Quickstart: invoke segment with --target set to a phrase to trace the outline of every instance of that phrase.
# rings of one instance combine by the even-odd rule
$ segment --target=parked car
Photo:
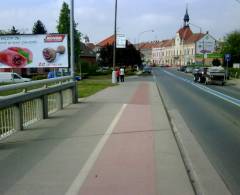
[[[192,73],[193,75],[197,73],[200,67],[194,67],[192,71]]]
[[[72,74],[69,72],[58,72],[50,71],[48,74],[47,78],[49,79],[54,78],[56,78],[64,76],[69,76]],[[81,76],[79,75],[75,75],[75,80],[78,81],[82,80]]]
[[[184,72],[186,70],[187,66],[180,66],[179,65],[178,70]]]
[[[206,76],[205,82],[206,86],[208,84],[219,84],[223,86],[225,83],[225,69],[223,67],[219,66],[218,67],[214,66],[216,67],[209,67],[205,76]]]
[[[193,67],[189,66],[187,66],[185,70],[185,73],[192,73],[193,69]]]
[[[153,69],[149,66],[144,66],[143,69],[143,73],[147,73],[151,74],[152,70]]]
[[[17,83],[28,82],[32,80],[29,78],[24,78],[19,75],[19,74],[12,72],[0,72],[0,82],[5,83]]]
[[[205,67],[200,67],[197,71],[193,73],[195,83],[196,82],[202,83],[205,82],[206,78],[207,69],[209,68]]]

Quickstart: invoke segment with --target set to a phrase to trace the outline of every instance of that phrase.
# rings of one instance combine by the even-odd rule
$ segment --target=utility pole
[[[72,98],[73,96],[72,101],[73,103],[77,103],[78,101],[77,84],[77,82],[75,80],[75,67],[74,63],[75,59],[74,54],[74,0],[71,0],[70,18],[70,46],[71,54],[70,58],[71,70],[71,75],[72,79],[75,83],[75,86],[73,90],[72,91]]]
[[[70,18],[70,48],[71,54],[70,59],[71,71],[71,75],[73,78],[74,79],[75,74],[74,59],[74,28],[73,30],[74,24],[74,0],[71,0]]]
[[[204,41],[204,37],[203,39],[203,43],[202,41],[203,47],[203,61],[202,62],[204,67],[205,61],[205,54]]]
[[[115,0],[115,12],[114,27],[114,40],[113,55],[113,64],[112,79],[112,83],[116,83],[115,67],[116,65],[116,53],[117,37],[117,0]]]

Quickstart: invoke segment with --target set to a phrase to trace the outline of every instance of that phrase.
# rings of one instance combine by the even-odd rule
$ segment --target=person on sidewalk
[[[116,68],[116,73],[115,71],[116,75],[117,83],[119,83],[120,73],[120,69],[118,68]]]
[[[125,82],[124,81],[125,72],[123,67],[121,67],[120,70],[120,78],[121,82]]]

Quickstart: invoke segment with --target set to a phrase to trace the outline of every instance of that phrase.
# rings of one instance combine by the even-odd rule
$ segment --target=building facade
[[[216,39],[207,32],[205,33],[193,33],[189,25],[190,19],[187,8],[183,20],[183,26],[176,33],[175,37],[171,39],[167,40],[158,41],[150,42],[149,44],[145,43],[146,46],[148,44],[147,51],[140,49],[141,53],[146,57],[143,58],[149,60],[150,50],[152,53],[151,60],[150,60],[152,64],[159,65],[171,65],[178,66],[194,64],[211,64],[213,57],[221,58],[221,55],[214,54],[216,50],[218,44]]]

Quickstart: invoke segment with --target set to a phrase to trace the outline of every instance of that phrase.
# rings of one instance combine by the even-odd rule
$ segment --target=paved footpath
[[[0,195],[13,195],[44,194],[59,195],[63,194],[70,195],[163,195],[193,195],[194,191],[187,175],[183,162],[155,84],[150,77],[132,77],[126,79],[126,82],[102,91],[53,115],[49,119],[36,123],[24,131],[19,132],[0,142]]]

